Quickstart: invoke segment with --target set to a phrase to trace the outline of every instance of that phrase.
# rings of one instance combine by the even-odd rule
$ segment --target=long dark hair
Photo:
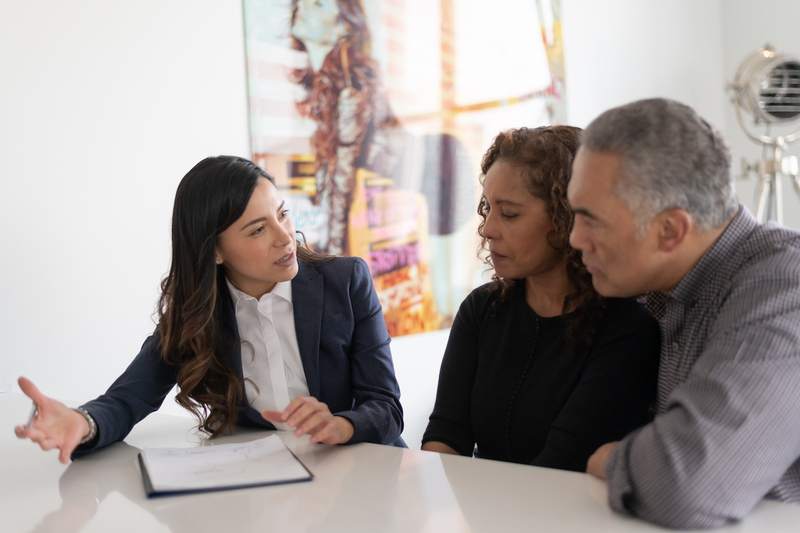
[[[175,196],[172,220],[172,255],[169,273],[162,281],[158,310],[158,330],[162,360],[177,368],[177,402],[197,417],[201,430],[214,436],[231,430],[236,421],[237,407],[243,396],[242,385],[234,370],[225,364],[225,355],[231,353],[235,340],[223,334],[222,324],[224,313],[222,304],[226,289],[224,267],[215,263],[215,248],[218,236],[242,215],[260,177],[275,183],[272,177],[249,160],[232,155],[205,158],[195,165],[181,180]],[[324,258],[306,247],[304,243],[298,243],[297,256],[300,261],[313,262]]]
[[[592,285],[591,276],[582,263],[580,252],[569,245],[569,237],[574,221],[574,214],[567,200],[567,188],[571,175],[572,164],[580,144],[581,128],[568,126],[544,126],[546,127],[510,129],[499,134],[482,158],[482,184],[491,166],[498,160],[503,160],[521,169],[529,193],[544,201],[553,228],[546,237],[550,246],[565,258],[567,277],[573,289],[565,298],[562,313],[572,309],[580,310],[577,321],[573,323],[576,336],[571,336],[589,341],[596,322],[602,313],[603,301]],[[488,202],[482,196],[477,209],[481,219],[478,230],[481,240],[479,254],[490,268],[494,269],[487,247],[488,241],[483,232],[488,212]],[[495,274],[493,278],[496,282],[502,298],[506,297],[513,286],[522,280],[502,279]]]

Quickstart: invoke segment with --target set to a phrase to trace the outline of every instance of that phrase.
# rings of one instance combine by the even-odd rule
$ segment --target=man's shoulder
[[[738,254],[740,258],[740,267],[732,279],[733,285],[760,279],[775,281],[781,279],[795,282],[800,281],[800,232],[770,224],[758,226],[743,239],[738,247]]]
[[[729,334],[746,335],[748,331],[758,331],[758,337],[768,337],[766,332],[783,330],[785,334],[789,329],[793,337],[800,335],[800,327],[795,323],[800,316],[800,233],[776,226],[765,225],[756,227],[740,244],[738,255],[740,260],[737,268],[730,278],[728,288],[717,302],[719,309],[714,331]]]

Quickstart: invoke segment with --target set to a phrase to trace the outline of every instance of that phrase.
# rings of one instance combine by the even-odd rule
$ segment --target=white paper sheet
[[[311,475],[275,434],[265,438],[249,442],[208,446],[196,448],[163,448],[142,450],[141,455],[154,492],[176,492],[218,489],[252,485],[262,485],[311,479]]]

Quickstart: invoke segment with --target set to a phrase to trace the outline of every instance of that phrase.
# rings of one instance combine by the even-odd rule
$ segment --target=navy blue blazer
[[[292,280],[293,311],[299,350],[310,394],[326,404],[333,414],[347,418],[355,426],[351,443],[363,442],[402,445],[403,414],[389,346],[390,340],[367,266],[360,258],[346,257],[312,264],[300,262],[298,275]],[[177,368],[162,361],[160,354],[158,332],[147,339],[131,364],[103,395],[83,406],[97,422],[98,438],[75,450],[76,457],[124,439],[136,423],[160,407],[166,395],[176,383]],[[230,339],[228,353],[222,353],[224,363],[234,369],[243,383],[240,347],[234,305],[226,285],[221,283],[219,316],[223,337]],[[242,396],[237,418],[238,424],[274,429]]]

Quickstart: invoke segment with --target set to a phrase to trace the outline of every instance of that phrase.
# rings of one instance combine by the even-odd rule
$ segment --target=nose
[[[499,229],[496,222],[496,216],[493,211],[490,210],[486,215],[484,220],[484,224],[481,231],[481,236],[489,240],[497,240],[500,235]]]
[[[287,246],[294,238],[294,234],[292,230],[292,226],[288,227],[284,224],[278,223],[276,226],[275,239],[273,243],[274,246],[279,248]]]
[[[586,236],[584,231],[581,227],[580,221],[577,218],[574,223],[571,231],[569,237],[569,243],[571,247],[575,249],[580,251],[584,251],[587,247],[587,241]]]

